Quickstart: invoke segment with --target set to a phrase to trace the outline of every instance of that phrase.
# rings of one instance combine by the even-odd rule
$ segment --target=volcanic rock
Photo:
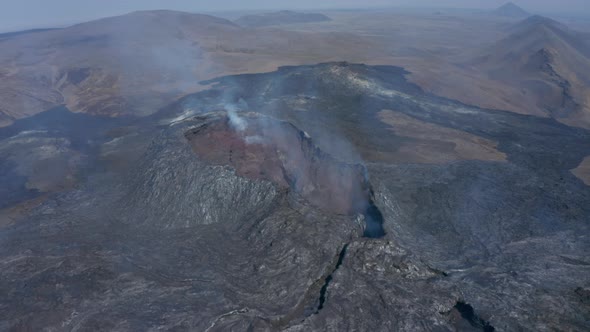
[[[332,213],[343,214],[352,214],[364,212],[369,207],[369,184],[366,177],[366,171],[361,165],[347,164],[339,162],[323,152],[315,146],[308,135],[289,123],[258,115],[251,114],[240,119],[244,124],[243,131],[234,127],[229,117],[215,119],[187,132],[186,137],[197,155],[212,164],[219,165],[229,165],[236,170],[236,174],[255,180],[264,179],[272,182],[280,189],[291,189],[314,205]]]
[[[234,330],[341,331],[492,330],[588,330],[589,245],[590,187],[571,173],[590,152],[590,131],[564,125],[552,119],[477,108],[427,93],[406,82],[400,68],[336,63],[284,68],[276,72],[222,78],[209,90],[186,97],[147,121],[119,124],[118,119],[108,118],[110,126],[92,126],[93,122],[74,122],[78,138],[62,128],[72,113],[62,112],[44,128],[48,135],[67,138],[72,148],[89,147],[83,151],[89,158],[102,151],[123,153],[137,148],[140,158],[115,174],[100,167],[86,169],[78,187],[32,202],[20,211],[0,210],[0,330],[141,330],[220,331]],[[387,108],[414,120],[394,123],[408,132],[417,121],[462,136],[482,137],[503,155],[502,160],[473,158],[434,163],[393,161],[399,146],[423,143],[394,131],[379,115]],[[327,191],[308,190],[296,183],[322,182],[323,170],[342,169],[368,190],[369,207],[363,216],[333,213],[347,204],[322,197]],[[364,168],[336,157],[335,148],[319,135],[327,132],[332,139],[348,140],[361,154]],[[363,238],[363,220],[380,217],[384,231],[381,238]],[[261,114],[212,112],[232,102],[234,98]],[[0,130],[5,145],[20,131],[39,130],[39,117],[14,131]],[[116,123],[126,129],[110,130],[108,139],[104,130]],[[3,149],[0,158],[7,160],[14,150]],[[295,173],[312,179],[293,181]],[[289,159],[288,150],[301,158]],[[23,163],[22,154],[11,162]],[[264,124],[279,130],[268,132]]]

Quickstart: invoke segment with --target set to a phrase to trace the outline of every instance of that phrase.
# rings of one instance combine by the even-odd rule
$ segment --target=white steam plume
[[[241,132],[245,130],[247,125],[245,120],[244,120],[238,115],[238,111],[237,107],[231,104],[230,104],[225,107],[227,111],[230,124],[236,131]]]

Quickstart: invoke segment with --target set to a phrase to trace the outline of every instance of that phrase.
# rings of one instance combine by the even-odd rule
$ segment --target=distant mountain
[[[57,30],[54,28],[42,28],[38,29],[34,29],[19,31],[10,32],[0,33],[0,39],[10,38],[13,37],[21,35],[33,33],[50,31],[53,30]]]
[[[307,33],[279,30],[255,30],[241,27],[226,19],[205,15],[163,10],[136,12],[75,25],[62,29],[0,35],[0,126],[8,125],[19,119],[62,105],[73,111],[97,115],[118,116],[130,115],[139,116],[149,115],[178,97],[205,88],[198,82],[219,76],[249,72],[273,70],[282,65],[324,62],[332,59],[334,54],[348,54],[362,44],[366,50],[372,48],[360,37],[342,33]],[[349,61],[364,61],[350,57]]]
[[[570,30],[567,26],[551,19],[539,16],[532,16],[516,24],[510,28],[507,36],[484,50],[473,60],[473,65],[484,69],[492,79],[499,80],[514,87],[522,92],[522,98],[532,98],[536,103],[539,111],[567,123],[572,123],[582,119],[586,121],[590,120],[590,104],[587,97],[589,92],[588,87],[590,80],[590,51],[586,40],[580,32]]]
[[[107,18],[75,25],[67,28],[12,35],[0,40],[0,125],[8,124],[17,119],[35,114],[63,104],[77,112],[114,116],[134,113],[139,114],[153,112],[152,107],[162,107],[156,101],[177,93],[180,81],[195,80],[191,73],[192,67],[201,61],[203,51],[195,39],[217,34],[226,34],[241,29],[230,21],[210,16],[167,11],[143,11],[120,16]]]
[[[525,11],[525,10],[511,2],[509,2],[494,10],[494,15],[508,17],[519,18],[523,18],[529,16],[530,14]]]
[[[257,27],[277,25],[288,24],[301,23],[320,22],[331,21],[331,19],[323,14],[313,13],[302,13],[290,11],[280,11],[278,12],[267,13],[255,15],[249,15],[238,18],[235,22],[240,25],[247,27]]]
[[[522,32],[527,33],[544,28],[548,28],[554,31],[558,31],[561,30],[566,31],[570,29],[566,25],[559,22],[550,18],[538,15],[534,15],[528,17],[509,27],[509,31],[516,33]]]

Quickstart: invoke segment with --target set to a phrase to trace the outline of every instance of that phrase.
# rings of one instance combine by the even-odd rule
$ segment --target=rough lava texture
[[[269,209],[279,195],[279,191],[269,181],[253,181],[236,175],[234,171],[224,165],[210,166],[197,158],[184,138],[182,133],[175,130],[182,125],[178,125],[172,130],[165,131],[154,140],[148,151],[140,161],[139,166],[130,177],[130,188],[127,195],[128,199],[123,201],[122,207],[131,221],[162,228],[184,228],[202,224],[209,224],[221,222],[229,223],[238,222],[250,214],[261,213]],[[232,209],[239,213],[227,215],[227,209]]]
[[[18,132],[0,129],[1,144],[8,144],[21,131],[41,128],[72,143],[72,147],[102,162],[80,174],[78,187],[65,191],[22,197],[19,212],[0,210],[0,222],[0,330],[132,331],[143,330],[208,331],[249,330],[260,331],[420,331],[451,331],[588,330],[590,318],[590,267],[589,254],[590,187],[571,173],[590,152],[590,131],[565,125],[552,119],[478,108],[429,94],[406,81],[402,68],[326,62],[315,66],[286,67],[272,73],[226,77],[210,82],[213,88],[184,98],[142,122],[111,119],[103,126],[90,126],[88,122],[78,122],[79,133],[66,130],[60,126],[73,115],[67,112],[50,112],[58,121],[17,121]],[[389,109],[416,120],[396,123],[427,123],[460,140],[469,135],[471,144],[492,147],[504,155],[498,160],[472,157],[451,162],[404,162],[397,151],[402,147],[425,144],[423,135],[399,135],[382,119],[382,111]],[[316,181],[316,170],[362,164],[371,204],[364,213],[342,214],[321,206],[313,195],[292,183],[293,164],[310,166],[307,175]],[[138,155],[115,168],[101,158],[105,152]],[[232,110],[236,104],[244,106],[234,114],[247,123],[240,132],[231,126],[223,109]],[[284,131],[288,145],[258,127],[261,118]],[[382,233],[377,237],[365,231],[372,220],[381,221]],[[287,146],[305,159],[281,158]],[[456,154],[452,144],[442,141],[441,153]],[[271,139],[265,145],[258,140],[243,142],[252,135]],[[18,168],[21,159],[16,158],[1,167]],[[8,159],[4,149],[0,151],[1,160]]]
[[[280,188],[290,188],[312,204],[331,213],[350,215],[363,212],[369,206],[370,194],[366,171],[362,165],[345,164],[334,159],[315,146],[309,136],[289,123],[258,115],[238,118],[243,128],[235,128],[230,118],[224,117],[204,124],[187,132],[186,136],[196,154],[205,160],[218,165],[230,165],[236,170],[236,174],[251,179],[264,179],[272,182]]]

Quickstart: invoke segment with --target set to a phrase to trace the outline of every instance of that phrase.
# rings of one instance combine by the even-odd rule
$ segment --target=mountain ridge
[[[522,92],[522,98],[530,98],[536,102],[539,114],[556,118],[563,122],[574,125],[579,120],[583,119],[587,121],[590,117],[589,103],[586,97],[588,90],[586,82],[590,81],[590,77],[586,74],[590,69],[590,63],[588,47],[584,39],[580,38],[578,33],[560,22],[541,16],[532,16],[511,26],[507,35],[482,51],[471,63],[476,67],[482,69],[493,79],[518,87]]]
[[[493,13],[494,15],[515,18],[521,18],[529,16],[530,14],[523,9],[512,2],[508,2],[494,10]]]
[[[335,52],[342,54],[358,45],[370,48],[371,42],[347,33],[309,33],[271,29],[257,30],[241,27],[228,20],[208,15],[163,10],[143,11],[81,23],[62,29],[19,35],[0,40],[0,126],[10,125],[14,120],[33,115],[63,104],[73,111],[99,115],[115,116],[128,115],[144,116],[151,114],[178,97],[208,88],[198,82],[224,75],[273,70],[282,65],[310,64],[330,60]],[[356,53],[346,56],[344,60],[359,62],[365,60]]]

